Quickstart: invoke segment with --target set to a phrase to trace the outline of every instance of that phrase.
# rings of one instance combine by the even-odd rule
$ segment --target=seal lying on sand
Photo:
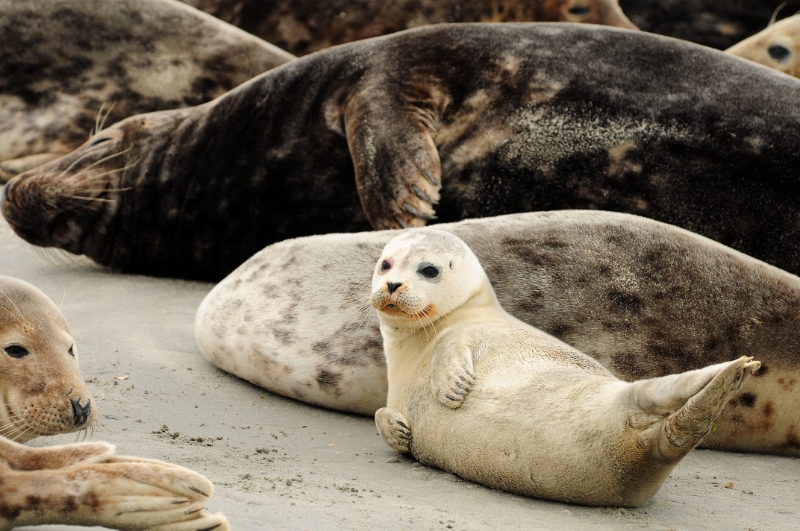
[[[262,0],[183,0],[189,4],[243,29],[296,55],[302,55],[335,45],[387,34],[419,26],[438,23],[555,21],[599,24],[632,29],[637,29],[625,16],[615,0],[474,0],[470,2],[459,0],[285,0],[266,2]]]
[[[715,48],[726,49],[762,30],[770,21],[774,13],[778,10],[777,17],[782,18],[800,10],[800,0],[730,0],[723,2],[716,0],[619,0],[620,7],[638,27],[645,31],[687,40]]]
[[[795,77],[800,77],[800,15],[796,15],[771,25],[766,29],[728,49],[728,53],[756,62]]]
[[[96,409],[78,368],[77,351],[67,322],[53,302],[34,286],[20,280],[0,275],[0,486],[0,531],[20,526],[49,524],[98,525],[115,529],[140,529],[157,527],[167,530],[193,530],[230,529],[224,516],[204,513],[204,504],[213,491],[211,483],[202,476],[187,469],[158,461],[114,456],[114,447],[104,443],[86,443],[44,448],[29,448],[9,440],[26,441],[41,435],[51,435],[92,428],[96,417]]]
[[[387,406],[376,411],[375,421],[382,438],[397,451],[412,453],[418,460],[488,486],[530,496],[590,505],[638,506],[652,497],[677,463],[701,441],[726,403],[761,364],[749,357],[680,374],[629,383],[620,381],[594,360],[554,338],[514,318],[503,310],[477,258],[457,236],[433,229],[422,229],[397,236],[387,244],[374,270],[370,303],[378,311],[388,369],[389,392]]]
[[[693,233],[636,216],[594,211],[564,211],[515,215],[436,226],[459,236],[472,248],[484,266],[502,305],[510,314],[591,356],[621,379],[630,381],[667,375],[721,363],[752,352],[764,365],[717,419],[717,428],[701,445],[718,449],[800,456],[800,356],[796,345],[800,344],[800,279]],[[398,231],[328,235],[285,241],[263,249],[212,290],[198,309],[194,332],[201,351],[214,365],[278,394],[334,409],[371,415],[387,402],[386,370],[377,318],[363,306],[370,294],[366,282],[383,247]]]
[[[50,435],[92,428],[96,418],[96,409],[78,366],[78,352],[66,320],[49,298],[35,287],[18,279],[0,276],[0,379],[0,435],[23,443],[40,435]]]
[[[292,59],[291,55],[244,32],[177,1],[167,0],[0,0],[0,108],[0,183],[20,172],[67,153],[84,143],[93,130],[139,113],[201,104],[210,100],[254,76]],[[15,160],[37,154],[35,159]]]
[[[317,233],[420,226],[432,220],[449,221],[507,213],[565,208],[597,208],[635,213],[688,228],[785,269],[800,273],[800,207],[795,199],[800,193],[800,81],[718,51],[654,35],[587,24],[459,24],[431,26],[322,51],[283,65],[200,107],[134,116],[97,134],[77,151],[10,181],[1,211],[18,235],[37,245],[58,247],[123,271],[201,279],[220,279],[266,245],[284,239]]]
[[[0,530],[5,531],[16,527],[52,524],[94,526],[123,530],[160,529],[167,531],[228,531],[230,527],[224,515],[206,513],[203,506],[213,491],[213,485],[204,477],[185,468],[158,461],[113,455],[114,447],[104,443],[80,443],[44,448],[30,448],[0,437],[0,484],[5,485],[0,491]]]

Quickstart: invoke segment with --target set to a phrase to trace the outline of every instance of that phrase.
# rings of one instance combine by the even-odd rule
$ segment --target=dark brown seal
[[[19,172],[70,152],[82,144],[99,127],[139,113],[197,105],[209,101],[254,76],[292,59],[291,55],[213,17],[173,0],[0,0],[0,166],[0,183]]]
[[[788,16],[800,10],[800,0],[730,0],[726,1],[712,0],[618,0],[622,9],[638,27],[644,31],[665,35],[694,42],[719,49],[726,49],[764,29],[769,23],[776,10],[778,19]]]
[[[560,211],[522,214],[436,225],[468,242],[482,264],[503,307],[515,317],[558,338],[599,361],[617,377],[629,381],[680,373],[744,356],[757,356],[764,365],[720,414],[715,428],[700,446],[720,449],[800,456],[800,278],[677,227],[626,214],[592,211]],[[377,316],[364,305],[370,294],[370,278],[382,248],[398,234],[397,230],[365,233],[326,235],[284,241],[263,249],[221,282],[206,296],[197,313],[194,332],[200,350],[214,365],[276,393],[321,406],[369,415],[387,404],[387,374]]]
[[[637,29],[625,16],[615,0],[475,0],[468,2],[461,0],[184,0],[185,2],[241,28],[296,55],[302,55],[335,45],[387,34],[424,25],[441,23],[554,21],[601,24],[631,29]]]
[[[391,228],[517,212],[573,208],[603,209],[635,213],[687,228],[792,272],[800,272],[800,177],[800,81],[721,52],[688,43],[638,32],[578,24],[459,24],[431,26],[325,50],[278,67],[201,107],[134,116],[96,135],[76,152],[18,177],[8,185],[2,212],[17,233],[33,244],[58,247],[123,271],[219,280],[268,243],[308,234]]]

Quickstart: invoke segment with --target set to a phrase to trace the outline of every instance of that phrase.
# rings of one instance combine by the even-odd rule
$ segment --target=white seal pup
[[[706,448],[800,456],[800,356],[796,348],[800,341],[800,278],[688,231],[636,216],[598,211],[559,211],[510,215],[436,226],[462,238],[480,258],[502,305],[510,314],[593,357],[617,377],[629,381],[685,372],[753,353],[763,365],[716,419],[717,429],[699,445]],[[317,405],[371,416],[386,403],[387,381],[378,318],[366,305],[373,266],[387,242],[400,232],[385,231],[368,233],[324,235],[284,241],[264,248],[209,292],[196,314],[195,335],[200,350],[214,365],[275,393]]]
[[[375,422],[384,441],[400,452],[411,452],[420,462],[445,469],[467,479],[524,495],[589,505],[638,506],[652,497],[675,465],[703,439],[726,403],[761,364],[748,357],[676,375],[628,383],[618,380],[596,361],[560,341],[512,317],[503,310],[477,258],[462,240],[451,234],[430,228],[403,234],[389,241],[375,267],[370,304],[378,311],[388,369],[389,388],[387,406],[376,411]]]
[[[92,428],[96,418],[96,412],[90,392],[86,387],[78,365],[78,351],[66,320],[54,303],[42,292],[26,282],[9,277],[0,276],[0,435],[23,443],[40,435],[51,435]]]

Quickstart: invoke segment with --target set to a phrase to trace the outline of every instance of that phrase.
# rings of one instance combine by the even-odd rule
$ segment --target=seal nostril
[[[388,284],[387,282],[387,287],[390,294],[392,294],[403,284],[401,283],[393,283],[389,282]]]
[[[81,426],[87,422],[88,418],[91,413],[91,400],[87,400],[86,406],[81,406],[80,402],[81,398],[75,399],[69,399],[72,406],[73,413],[73,417],[75,426]]]

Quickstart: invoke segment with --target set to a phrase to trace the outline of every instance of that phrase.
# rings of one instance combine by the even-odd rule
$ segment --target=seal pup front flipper
[[[632,398],[637,401],[642,413],[636,415],[630,420],[633,427],[643,428],[648,424],[652,424],[638,435],[640,445],[650,448],[655,457],[669,461],[677,461],[698,445],[712,429],[714,421],[727,403],[741,388],[746,381],[762,364],[751,357],[742,357],[733,361],[679,374],[631,383]]]
[[[382,78],[362,81],[358,90],[350,95],[344,107],[344,126],[350,152],[353,160],[359,197],[370,224],[377,230],[424,226],[429,221],[436,219],[434,207],[438,202],[441,185],[441,165],[438,151],[432,137],[441,114],[448,102],[448,97],[432,83],[407,85],[395,90],[380,88],[383,84],[396,84]]]

